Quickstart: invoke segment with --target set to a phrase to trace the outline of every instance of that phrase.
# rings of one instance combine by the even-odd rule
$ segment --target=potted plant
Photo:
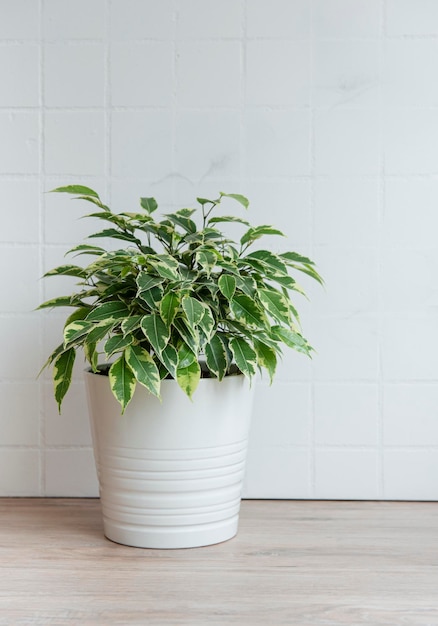
[[[205,545],[231,538],[236,534],[253,388],[251,381],[259,370],[266,370],[271,381],[284,345],[310,356],[311,348],[299,331],[298,313],[289,295],[303,292],[289,271],[300,271],[321,282],[311,260],[294,252],[274,253],[255,245],[263,236],[283,234],[270,225],[252,226],[242,217],[218,215],[214,212],[224,199],[233,199],[247,210],[249,201],[242,195],[220,193],[216,200],[197,198],[198,209],[186,208],[156,218],[157,203],[154,198],[141,198],[139,211],[114,213],[91,188],[73,184],[53,191],[71,194],[95,206],[88,216],[105,222],[104,229],[87,237],[91,240],[110,239],[113,245],[109,249],[86,242],[74,247],[69,253],[94,257],[86,267],[67,263],[48,272],[44,276],[70,275],[80,279],[75,293],[45,301],[39,308],[74,307],[65,323],[62,343],[52,352],[44,367],[53,367],[54,395],[60,409],[71,381],[76,352],[81,347],[90,366],[85,374],[106,536],[117,542],[135,546],[167,548]],[[238,222],[244,230],[237,244],[221,231],[220,226]]]

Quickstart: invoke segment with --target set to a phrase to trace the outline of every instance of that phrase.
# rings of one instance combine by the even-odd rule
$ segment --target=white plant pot
[[[105,535],[111,540],[122,544],[147,548],[188,548],[218,543],[232,538],[237,531],[253,393],[253,389],[242,375],[229,376],[219,383],[216,379],[201,379],[192,403],[173,380],[162,380],[162,403],[139,384],[125,414],[121,415],[120,406],[111,393],[107,376],[86,371],[85,375],[89,404],[95,458],[99,482]]]

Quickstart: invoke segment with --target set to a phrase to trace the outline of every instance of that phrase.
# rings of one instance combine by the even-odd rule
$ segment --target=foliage
[[[101,201],[97,193],[88,187],[73,185],[52,190],[72,194],[94,205],[93,212],[86,216],[102,220],[106,228],[87,237],[93,241],[108,238],[124,244],[123,248],[109,249],[89,243],[77,245],[67,253],[94,257],[87,267],[67,263],[48,272],[44,276],[72,276],[79,279],[77,290],[71,295],[57,297],[42,304],[39,308],[72,306],[75,310],[65,322],[63,341],[50,356],[44,367],[53,366],[54,392],[59,408],[70,384],[76,351],[81,346],[93,371],[98,373],[99,350],[103,348],[112,391],[124,411],[138,382],[159,398],[161,379],[173,377],[191,399],[202,375],[222,379],[237,369],[251,379],[259,368],[265,368],[272,382],[283,344],[310,356],[311,348],[299,331],[298,314],[290,299],[291,292],[303,292],[288,270],[298,270],[321,282],[311,260],[294,252],[277,254],[265,249],[253,249],[253,244],[266,235],[283,235],[280,231],[267,225],[253,227],[246,220],[232,216],[211,216],[223,198],[232,198],[247,210],[249,201],[241,195],[221,193],[216,200],[198,198],[199,209],[186,208],[164,215],[160,221],[153,216],[158,207],[154,198],[141,198],[139,212],[114,213]],[[218,226],[230,222],[238,222],[245,231],[238,243],[227,238]],[[200,227],[195,220],[195,213],[199,214]]]

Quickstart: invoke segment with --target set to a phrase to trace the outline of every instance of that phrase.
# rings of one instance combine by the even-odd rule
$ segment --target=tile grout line
[[[45,101],[44,94],[45,80],[44,71],[45,55],[44,32],[44,0],[39,0],[39,23],[40,33],[39,48],[40,52],[39,61],[39,176],[39,254],[39,275],[42,276],[44,272],[45,250],[45,181],[45,112],[44,107]],[[38,384],[38,392],[39,442],[39,495],[44,497],[46,490],[45,437],[44,386],[41,378]],[[42,357],[45,344],[45,316],[40,314],[39,348]],[[43,302],[45,290],[43,282],[39,281],[38,289],[40,302]]]
[[[112,127],[111,108],[111,55],[110,42],[111,0],[107,0],[105,5],[104,22],[104,79],[103,109],[104,115],[104,126],[105,130],[104,137],[104,169],[106,202],[111,206],[111,173],[112,169],[111,154],[111,131]]]
[[[179,82],[179,41],[178,37],[179,21],[179,9],[177,0],[173,0],[174,35],[172,46],[173,57],[172,60],[172,77],[173,85],[171,103],[171,118],[172,132],[171,159],[171,173],[176,172],[177,156],[178,157],[176,136],[178,120],[178,104]],[[172,187],[171,196],[172,205],[175,206],[177,202],[176,182],[173,176],[171,182]]]
[[[311,258],[313,258],[314,249],[315,213],[315,173],[316,169],[315,154],[315,113],[313,97],[314,63],[313,51],[314,37],[313,19],[314,15],[314,5],[313,0],[309,0],[309,30],[308,34],[309,40],[309,130],[309,200],[310,222],[310,236],[309,245]],[[311,374],[309,388],[309,410],[310,414],[309,433],[309,461],[310,469],[309,478],[310,498],[314,498],[317,494],[316,483],[316,425],[315,402],[315,375],[313,362],[311,360],[310,367]]]
[[[240,174],[239,179],[239,185],[241,188],[243,184],[243,180],[246,180],[246,162],[245,139],[246,125],[245,106],[247,97],[246,92],[246,78],[247,56],[247,17],[248,13],[247,8],[247,0],[242,0],[241,7],[242,11],[241,24],[240,53],[241,69],[240,75],[241,79],[240,106],[240,126],[239,149],[240,156],[239,163],[239,170]]]
[[[384,101],[383,80],[386,24],[386,0],[382,0],[381,13],[379,56],[379,89],[380,115],[379,119],[380,127],[379,138],[380,142],[379,151],[380,166],[378,208],[378,297],[377,305],[379,311],[378,326],[378,356],[379,360],[378,367],[378,407],[377,420],[379,451],[377,459],[378,487],[378,495],[380,499],[384,499],[385,489],[384,452],[384,402],[383,395],[384,391],[383,380],[383,348],[382,343],[384,331],[383,278],[383,218],[385,202],[385,166],[384,143]]]

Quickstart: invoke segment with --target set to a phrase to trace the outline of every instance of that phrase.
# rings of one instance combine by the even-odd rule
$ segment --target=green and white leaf
[[[179,308],[180,302],[180,298],[175,292],[171,291],[164,296],[160,303],[160,315],[162,319],[167,326],[171,325]]]
[[[79,320],[70,323],[65,326],[63,335],[64,337],[64,347],[67,348],[78,342],[85,337],[94,326],[95,325],[91,322],[83,320]]]
[[[158,314],[150,314],[144,316],[141,321],[141,328],[145,336],[156,353],[161,353],[168,343],[170,336],[170,329],[165,324]]]
[[[201,329],[207,339],[210,340],[214,333],[216,325],[214,316],[210,308],[207,304],[203,304],[204,312],[202,317],[198,325],[198,328]]]
[[[175,327],[183,341],[189,346],[191,350],[194,354],[198,354],[200,342],[198,330],[194,328],[190,328],[186,322],[181,317],[177,317],[174,319],[173,326]]]
[[[97,347],[97,342],[92,342],[86,341],[83,346],[84,353],[86,358],[89,363],[92,370],[95,374],[98,370],[98,353],[96,349]]]
[[[193,329],[199,324],[202,319],[204,315],[205,310],[203,304],[198,300],[190,296],[185,296],[182,300],[182,306],[185,313],[188,325]]]
[[[85,269],[79,266],[70,264],[59,266],[45,273],[43,277],[56,276],[60,276],[62,275],[75,277],[83,279],[87,277],[87,273]]]
[[[86,319],[89,321],[98,321],[107,322],[120,320],[129,317],[130,312],[127,306],[119,300],[99,305],[89,313]]]
[[[250,379],[255,375],[257,363],[257,354],[245,339],[238,337],[232,337],[229,342],[229,347],[233,355],[235,363],[241,372]]]
[[[132,398],[136,387],[136,379],[131,369],[126,362],[124,355],[123,355],[111,365],[109,372],[109,382],[113,394],[120,404],[123,414],[125,410]]]
[[[222,274],[218,280],[218,285],[221,292],[228,301],[232,299],[235,293],[236,287],[236,278],[232,275],[226,274]]]
[[[190,350],[185,345],[179,350],[178,355],[179,363],[176,374],[177,383],[187,396],[191,399],[199,383],[201,375],[201,369],[198,362]]]
[[[269,314],[276,320],[281,323],[288,324],[291,322],[290,311],[288,301],[283,294],[279,293],[279,292],[266,289],[259,289],[258,295],[261,302],[266,308]]]
[[[137,381],[149,390],[154,395],[160,399],[160,377],[158,369],[153,358],[148,351],[141,347],[132,345],[125,350],[125,358],[127,363],[131,369]]]
[[[235,320],[250,327],[256,328],[259,327],[266,327],[267,322],[263,312],[257,305],[255,301],[243,294],[235,295],[230,302],[230,308]]]
[[[150,275],[146,272],[141,272],[137,277],[136,281],[138,288],[139,293],[147,291],[154,287],[159,285],[164,282],[164,278]]]
[[[162,353],[157,353],[157,356],[171,376],[175,379],[178,365],[178,353],[174,346],[169,344],[160,352]]]
[[[268,346],[260,341],[254,339],[253,344],[257,354],[258,365],[268,370],[270,381],[272,385],[276,369],[277,363],[277,356],[276,352],[273,348]]]
[[[140,327],[141,320],[143,319],[143,315],[132,315],[122,321],[121,326],[122,331],[125,335],[132,332]]]
[[[265,235],[272,235],[285,236],[283,232],[269,225],[259,225],[261,226],[253,227],[249,228],[247,232],[244,234],[240,240],[241,245],[245,245],[258,239]]]
[[[208,369],[221,381],[224,377],[226,373],[228,365],[226,352],[224,344],[218,336],[214,335],[209,342],[205,346],[204,350],[205,350],[206,361]]]
[[[59,413],[60,412],[63,399],[69,388],[71,383],[73,367],[76,354],[74,348],[70,348],[59,355],[55,360],[53,364],[53,373],[54,393],[58,406]]]
[[[126,348],[131,345],[134,340],[133,335],[129,334],[125,335],[121,334],[116,334],[107,340],[104,346],[104,351],[108,359],[114,354],[122,351]]]

